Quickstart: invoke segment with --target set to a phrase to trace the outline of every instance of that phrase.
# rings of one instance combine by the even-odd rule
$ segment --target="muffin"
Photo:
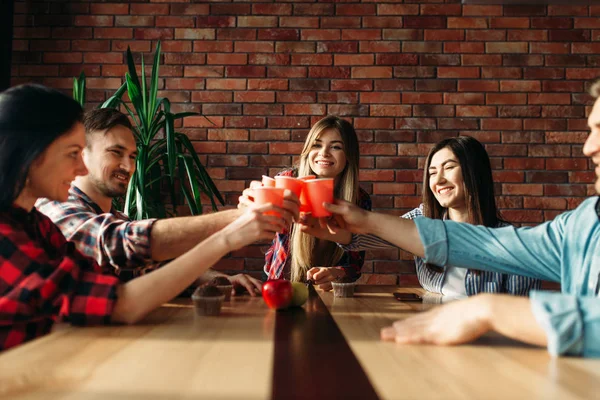
[[[216,277],[210,281],[210,284],[216,286],[225,296],[225,301],[229,301],[231,297],[233,286],[229,280],[228,278],[221,276],[220,277]]]
[[[334,294],[334,297],[353,297],[356,284],[356,282],[350,278],[346,277],[341,277],[332,282],[332,286]]]
[[[216,286],[208,284],[198,287],[191,296],[194,303],[197,315],[202,316],[216,316],[220,314],[222,303],[225,297],[222,293]]]

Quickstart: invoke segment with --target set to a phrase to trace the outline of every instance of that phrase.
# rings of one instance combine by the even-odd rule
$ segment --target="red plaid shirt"
[[[153,261],[151,256],[150,237],[152,227],[156,219],[133,221],[126,215],[113,209],[108,213],[103,212],[101,208],[82,191],[75,186],[71,186],[68,201],[62,202],[41,199],[36,202],[36,208],[47,216],[54,222],[69,241],[74,242],[80,252],[89,257],[95,259],[105,273],[117,275],[121,281],[127,281],[158,268],[161,264]]]
[[[277,233],[273,241],[271,246],[265,255],[265,262],[264,271],[268,279],[276,279],[283,278],[289,274],[291,259],[289,256],[290,251],[289,246],[289,233]],[[344,268],[347,276],[357,280],[361,276],[360,272],[364,263],[365,255],[365,251],[345,251],[338,265]],[[371,210],[371,203],[370,196],[363,190],[359,188],[358,206],[367,210]],[[294,169],[285,170],[278,174],[281,176],[296,176],[298,172]]]
[[[68,242],[49,218],[34,209],[30,212],[18,207],[13,207],[8,210],[0,212],[0,351],[49,333],[57,317],[63,317],[75,325],[109,324],[116,300],[117,278],[102,274],[98,265],[91,259],[87,258],[77,251],[72,243]]]

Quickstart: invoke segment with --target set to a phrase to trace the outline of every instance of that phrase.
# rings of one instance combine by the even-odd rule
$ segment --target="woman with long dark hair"
[[[461,136],[443,140],[436,144],[429,152],[425,165],[421,206],[403,215],[407,220],[422,216],[437,219],[442,219],[492,227],[498,227],[509,225],[501,218],[496,204],[491,166],[488,155],[483,145],[473,137]],[[530,290],[539,288],[540,281],[532,278],[471,269],[456,268],[451,266],[438,267],[424,263],[423,258],[415,257],[416,271],[420,284],[428,291],[454,297],[463,297],[485,292],[490,293],[506,293],[526,296]],[[397,247],[373,235],[353,235],[352,242],[343,248],[347,250],[362,250],[376,248]]]
[[[75,325],[106,324],[112,322],[135,323],[155,308],[174,297],[191,284],[211,266],[227,253],[261,239],[272,238],[274,233],[281,232],[288,222],[282,218],[263,215],[265,211],[272,209],[290,215],[288,211],[272,206],[250,209],[224,229],[214,234],[177,259],[151,273],[121,284],[116,277],[103,274],[96,262],[82,255],[64,237],[50,219],[36,210],[33,206],[39,197],[66,202],[71,181],[77,176],[88,173],[81,157],[85,144],[85,132],[81,121],[82,109],[74,100],[57,91],[36,85],[23,85],[0,93],[0,220],[0,350],[6,349],[48,333],[57,318],[63,317]]]

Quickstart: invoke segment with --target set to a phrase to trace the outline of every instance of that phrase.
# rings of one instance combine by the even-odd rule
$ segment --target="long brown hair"
[[[298,176],[317,175],[310,167],[308,156],[315,142],[326,129],[334,129],[340,134],[346,158],[346,165],[336,179],[334,197],[357,204],[359,189],[359,148],[357,135],[351,123],[336,116],[327,116],[314,124],[307,136],[300,158],[298,168]],[[303,281],[309,268],[316,266],[335,266],[343,256],[344,251],[332,242],[320,240],[297,229],[293,228],[291,234],[290,245],[291,259],[291,281]]]
[[[445,148],[450,149],[459,162],[462,172],[464,192],[468,218],[467,222],[476,225],[483,225],[489,227],[495,227],[504,222],[500,214],[496,204],[492,171],[489,157],[483,145],[474,138],[467,136],[460,136],[439,141],[430,151],[426,160],[423,181],[422,195],[423,201],[423,212],[424,216],[435,219],[442,219],[447,211],[437,200],[429,187],[430,177],[428,172],[433,156],[439,151]],[[427,264],[429,268],[439,272],[440,268]]]

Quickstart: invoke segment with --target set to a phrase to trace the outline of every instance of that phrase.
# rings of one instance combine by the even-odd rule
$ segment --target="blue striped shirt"
[[[482,293],[505,293],[522,296],[527,296],[530,290],[540,288],[541,281],[537,279],[513,274],[505,274],[489,271],[482,271],[478,269],[467,269],[465,277],[465,290],[467,295],[470,296]],[[427,267],[422,257],[414,257],[417,275],[419,282],[423,288],[431,292],[443,294],[443,289],[448,269],[444,268],[440,273]],[[341,247],[348,251],[356,251],[360,250],[396,247],[396,246],[374,235],[357,235],[353,234],[351,243],[347,245],[341,245]],[[403,215],[402,218],[409,219],[413,219],[423,216],[422,205]]]

